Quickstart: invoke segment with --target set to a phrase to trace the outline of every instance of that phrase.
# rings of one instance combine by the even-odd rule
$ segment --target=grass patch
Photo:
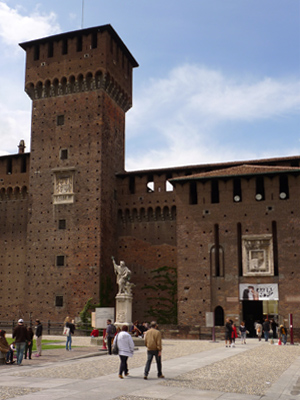
[[[60,340],[42,340],[42,348],[43,350],[52,349],[58,349],[65,348],[65,344],[54,344],[57,343],[62,343],[62,341]],[[36,345],[36,340],[33,341],[33,346],[32,351],[36,351],[37,350]],[[14,340],[15,339],[9,338],[7,338],[8,343],[11,344]]]

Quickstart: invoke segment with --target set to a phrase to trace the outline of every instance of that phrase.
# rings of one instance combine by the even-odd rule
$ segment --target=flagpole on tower
[[[82,18],[81,25],[81,29],[83,29],[84,15],[84,0],[82,0]]]

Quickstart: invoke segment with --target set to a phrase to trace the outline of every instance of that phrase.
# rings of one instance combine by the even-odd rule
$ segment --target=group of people
[[[281,324],[278,328],[278,324],[272,319],[269,321],[267,318],[263,321],[262,325],[260,321],[256,321],[254,326],[255,328],[256,334],[260,342],[263,334],[264,338],[267,343],[269,339],[274,339],[278,338],[285,345],[287,342],[287,330],[283,324]]]
[[[238,336],[237,331],[237,329],[232,319],[227,318],[226,320],[225,327],[225,346],[228,347],[235,347],[235,341]],[[241,339],[241,344],[246,344],[246,339],[247,331],[245,326],[245,322],[244,323],[243,321],[239,327],[239,331]]]
[[[128,362],[128,357],[132,357],[134,352],[134,343],[131,335],[136,335],[135,329],[130,330],[132,334],[129,333],[128,325],[123,325],[121,329],[117,330],[110,320],[107,320],[106,338],[107,340],[108,353],[112,355],[112,350],[115,346],[118,350],[118,354],[120,359],[119,378],[121,379],[129,375]],[[164,378],[162,371],[161,353],[162,351],[162,337],[155,320],[143,332],[146,348],[147,346],[147,360],[144,371],[144,379],[147,379],[153,358],[155,357],[157,368],[157,374],[158,378]],[[138,324],[133,325],[137,326]]]
[[[141,325],[138,320],[134,322],[131,329],[131,333],[136,337],[138,337],[143,338],[146,331],[149,330],[149,325],[147,322],[143,322]]]
[[[13,341],[10,345],[6,338],[6,331],[1,329],[0,334],[0,350],[5,358],[6,364],[14,364],[14,351],[16,351],[16,355],[17,365],[22,365],[23,357],[31,359],[32,357],[32,352],[34,332],[30,325],[29,327],[24,325],[23,319],[19,319],[16,327],[14,328],[12,337]],[[37,357],[42,356],[42,336],[43,328],[41,322],[37,319],[35,323],[36,327],[35,331],[37,351],[35,355]]]
[[[278,324],[272,319],[269,321],[267,317],[262,323],[259,321],[255,321],[254,328],[259,341],[261,341],[262,335],[263,335],[266,342],[270,339],[279,338],[284,345],[287,343],[287,329],[281,324],[278,328]],[[235,340],[238,336],[236,327],[234,323],[231,319],[227,318],[225,325],[225,343],[226,347],[235,347]],[[241,339],[241,344],[246,344],[246,337],[248,332],[245,325],[244,320],[239,327],[239,332]]]

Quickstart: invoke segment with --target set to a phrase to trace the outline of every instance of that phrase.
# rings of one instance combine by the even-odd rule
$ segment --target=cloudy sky
[[[126,166],[127,170],[155,168],[236,160],[296,155],[300,154],[300,2],[296,0],[223,0],[101,0],[0,0],[0,155],[16,153],[20,139],[26,139],[26,151],[30,151],[31,102],[24,91],[24,75],[25,55],[18,43],[58,33],[111,23],[140,65],[134,72],[133,107],[127,114],[126,135]]]

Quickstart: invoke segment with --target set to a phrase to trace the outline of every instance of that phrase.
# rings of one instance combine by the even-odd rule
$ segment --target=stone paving
[[[163,372],[166,367],[166,379],[159,382],[151,377],[156,375],[156,365],[152,366],[148,381],[143,380],[143,369],[146,358],[146,348],[141,346],[129,360],[129,369],[134,373],[125,379],[124,394],[118,387],[121,380],[117,378],[119,362],[119,357],[110,356],[98,346],[91,346],[89,338],[73,338],[73,351],[69,352],[64,349],[45,350],[42,357],[24,360],[24,367],[0,365],[0,399],[52,399],[49,389],[53,384],[57,389],[53,398],[65,399],[63,390],[59,391],[59,387],[73,387],[74,382],[86,382],[91,389],[89,399],[95,393],[102,393],[104,397],[97,398],[120,400],[144,400],[185,399],[188,392],[191,399],[242,399],[247,400],[270,399],[300,399],[300,370],[297,363],[300,359],[300,346],[278,346],[252,340],[246,345],[237,344],[235,348],[225,348],[224,344],[205,341],[195,341],[163,340]],[[101,382],[102,377],[113,383],[116,395],[106,393],[105,382]],[[287,376],[284,388],[279,387],[280,378]],[[86,399],[74,390],[74,395],[68,398]],[[286,372],[290,369],[294,375],[292,383]],[[283,388],[288,396],[279,397]],[[152,384],[146,390],[143,383]],[[141,396],[140,387],[144,388]],[[47,391],[51,397],[45,396]],[[125,394],[126,390],[132,394]],[[65,339],[61,338],[63,344]]]

